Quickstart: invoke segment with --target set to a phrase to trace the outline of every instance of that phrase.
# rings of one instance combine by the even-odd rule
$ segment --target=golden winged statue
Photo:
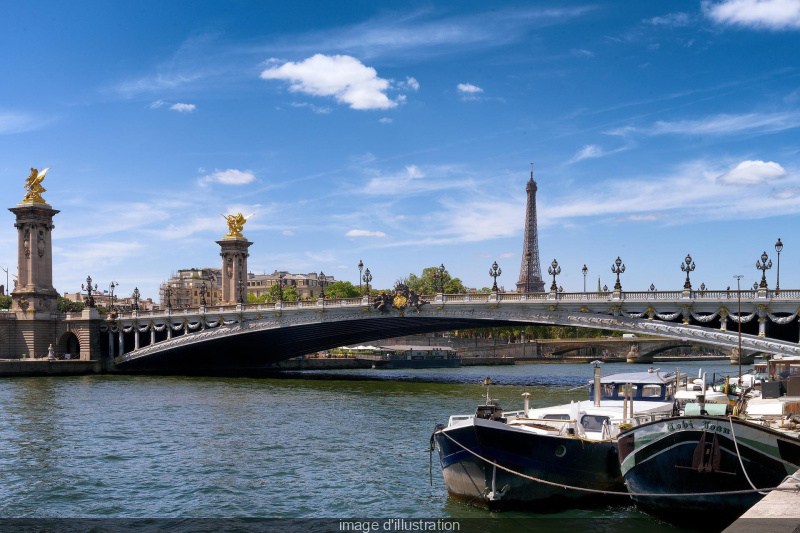
[[[31,172],[25,183],[24,187],[27,191],[23,200],[23,203],[31,203],[46,204],[46,202],[41,195],[47,190],[40,184],[44,179],[46,174],[50,167],[49,167],[40,172],[36,168],[31,168]]]
[[[241,232],[242,232],[244,225],[249,218],[253,216],[253,214],[244,217],[241,212],[235,215],[221,215],[227,221],[229,232],[225,236],[225,238],[244,238]]]

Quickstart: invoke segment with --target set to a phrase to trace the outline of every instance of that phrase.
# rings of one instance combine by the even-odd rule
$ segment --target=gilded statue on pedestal
[[[27,191],[23,200],[23,203],[30,203],[47,204],[43,198],[41,194],[47,191],[41,184],[44,179],[46,174],[50,167],[49,167],[40,172],[36,168],[31,168],[31,172],[25,183],[24,187]]]
[[[225,238],[244,238],[241,232],[242,232],[244,225],[249,218],[253,216],[252,214],[245,217],[240,213],[234,215],[220,215],[227,220],[226,221],[228,225],[229,231]]]

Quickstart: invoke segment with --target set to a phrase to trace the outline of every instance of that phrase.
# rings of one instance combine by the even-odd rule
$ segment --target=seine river
[[[478,382],[488,375],[496,382],[491,395],[512,408],[521,408],[522,392],[531,392],[534,407],[587,397],[587,390],[568,391],[583,384],[593,375],[590,364],[544,364],[431,370],[371,370],[286,374],[266,379],[126,376],[102,376],[0,379],[0,518],[84,517],[217,518],[244,517],[307,518],[501,518],[504,523],[528,524],[534,518],[539,528],[559,530],[565,521],[578,520],[585,531],[678,531],[625,506],[542,515],[486,512],[449,500],[436,455],[433,462],[433,485],[429,480],[429,438],[436,423],[445,422],[450,414],[472,413],[485,392]],[[732,372],[736,368],[717,360],[712,363],[681,363],[682,371]],[[610,363],[602,368],[604,374],[646,368]],[[674,370],[673,363],[659,363],[663,370]]]

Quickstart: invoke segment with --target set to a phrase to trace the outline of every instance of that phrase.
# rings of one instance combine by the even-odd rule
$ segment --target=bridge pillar
[[[118,355],[120,356],[124,355],[125,351],[124,342],[124,334],[122,325],[120,325],[118,332]]]
[[[58,293],[52,284],[52,256],[51,233],[54,227],[52,218],[60,211],[51,208],[49,204],[27,201],[9,209],[16,217],[15,227],[18,231],[18,277],[11,295],[13,299],[13,310],[27,313],[30,318],[49,319],[51,310],[56,312],[55,305]],[[42,338],[41,347],[37,346],[36,352],[46,352],[50,339]]]
[[[138,327],[138,326],[135,322],[133,326],[134,330],[134,350],[138,350],[140,346],[140,333]]]
[[[155,329],[153,326],[152,322],[151,321],[150,328],[150,345],[155,344],[156,341],[155,336]]]
[[[741,364],[746,365],[750,365],[754,363],[755,359],[755,352],[747,353],[746,352],[742,354]],[[739,352],[738,348],[733,348],[729,355],[731,365],[739,365]]]
[[[110,327],[109,326],[108,335],[108,341],[109,355],[110,359],[115,357],[114,352],[114,337],[113,332],[112,332]]]
[[[630,364],[645,363],[653,363],[654,359],[652,353],[642,355],[640,353],[638,344],[634,343],[630,344],[630,349],[626,357],[626,362]]]
[[[230,305],[238,302],[240,286],[245,292],[243,298],[246,303],[247,279],[247,259],[249,255],[248,249],[253,243],[243,237],[226,235],[223,239],[217,242],[221,248],[220,256],[222,257],[222,277],[221,281],[222,295],[222,304]]]

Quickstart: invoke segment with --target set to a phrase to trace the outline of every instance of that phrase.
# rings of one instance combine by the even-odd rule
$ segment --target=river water
[[[97,375],[81,377],[9,378],[0,381],[0,517],[128,517],[413,518],[501,518],[523,524],[532,519],[558,529],[563,520],[582,519],[582,530],[594,531],[678,530],[641,514],[629,505],[544,515],[521,513],[490,513],[449,500],[436,454],[433,461],[433,485],[429,483],[429,438],[436,423],[446,423],[448,415],[472,413],[485,393],[479,382],[487,375],[496,383],[490,394],[512,408],[521,408],[522,392],[531,392],[531,406],[544,406],[587,397],[588,390],[568,391],[587,382],[593,372],[590,364],[544,364],[431,370],[375,370],[292,373],[264,379]],[[713,363],[681,362],[682,372],[732,372],[736,368],[717,360]],[[623,364],[606,364],[603,374],[644,369]],[[660,363],[665,372],[675,367]]]

